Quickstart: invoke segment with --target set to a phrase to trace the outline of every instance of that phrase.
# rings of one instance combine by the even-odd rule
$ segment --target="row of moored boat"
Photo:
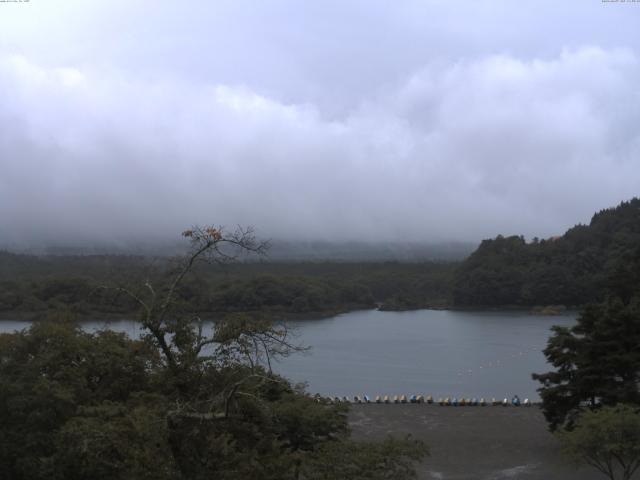
[[[494,398],[487,400],[484,398],[466,398],[448,397],[435,399],[430,395],[425,397],[422,395],[396,395],[392,396],[386,395],[382,396],[378,395],[373,399],[367,395],[360,396],[356,396],[350,397],[346,396],[340,397],[330,397],[328,400],[333,403],[382,403],[386,404],[409,403],[416,403],[437,404],[443,406],[509,406],[532,406],[528,398],[521,401],[517,395],[513,396],[511,400],[507,398],[500,400]]]

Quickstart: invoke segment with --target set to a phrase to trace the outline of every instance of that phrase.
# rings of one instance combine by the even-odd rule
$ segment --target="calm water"
[[[500,397],[516,395],[537,399],[538,383],[531,380],[531,373],[547,371],[548,366],[542,352],[550,333],[549,328],[555,324],[569,325],[575,322],[575,315],[555,317],[537,316],[519,312],[468,312],[421,310],[405,312],[359,311],[323,320],[298,322],[301,341],[313,347],[309,355],[286,359],[280,366],[280,371],[293,380],[309,381],[309,391],[335,395],[349,395],[366,393],[370,395],[423,393],[437,396]]]
[[[468,312],[421,310],[408,312],[358,311],[326,319],[289,322],[297,328],[299,342],[312,347],[308,353],[295,355],[278,363],[274,368],[296,382],[307,381],[309,391],[327,395],[382,394],[431,394],[435,396],[501,397],[517,395],[537,399],[536,389],[539,385],[531,379],[531,373],[547,371],[548,367],[541,352],[547,342],[550,327],[555,324],[569,325],[575,322],[575,315],[555,317],[537,316],[519,312]],[[133,321],[119,321],[108,323],[109,328],[136,336],[139,332],[139,326]],[[0,331],[10,331],[26,327],[29,323],[4,321],[0,325]],[[107,327],[105,322],[87,322],[86,329],[93,330]]]

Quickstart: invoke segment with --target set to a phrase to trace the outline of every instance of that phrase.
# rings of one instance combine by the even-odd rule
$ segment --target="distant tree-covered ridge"
[[[578,306],[603,300],[612,278],[631,291],[640,287],[640,279],[625,271],[640,245],[640,199],[635,198],[614,208],[603,210],[594,215],[589,225],[577,225],[560,237],[526,242],[522,236],[502,237],[483,241],[475,252],[463,262],[285,262],[271,261],[234,264],[220,271],[200,266],[178,292],[181,299],[199,311],[213,314],[250,311],[301,316],[324,316],[357,309],[379,307],[386,310],[483,306],[487,307],[553,305]],[[43,315],[50,310],[67,309],[81,318],[98,314],[125,316],[135,312],[136,306],[130,299],[99,289],[100,285],[130,280],[141,272],[147,277],[162,276],[167,267],[167,259],[120,255],[99,255],[47,256],[19,255],[0,251],[0,317],[15,318]]]
[[[640,280],[630,271],[625,277],[625,270],[633,258],[637,256],[640,245],[640,199],[634,198],[613,208],[602,210],[594,215],[589,225],[577,225],[566,232],[563,236],[542,240],[535,238],[528,244],[522,236],[498,237],[492,240],[484,240],[475,252],[458,267],[453,284],[453,304],[459,306],[517,306],[558,305],[577,306],[602,300],[610,287],[608,279],[614,278],[625,283],[625,287],[631,291],[640,287]]]
[[[194,309],[215,315],[233,312],[256,312],[305,316],[320,316],[381,305],[393,310],[450,305],[451,282],[456,263],[428,262],[410,263],[388,262],[361,262],[357,263],[335,262],[251,262],[229,265],[224,269],[214,269],[204,265],[194,269],[194,275],[183,283],[177,294]],[[0,316],[7,318],[27,318],[43,316],[50,310],[69,310],[81,318],[102,315],[126,316],[134,313],[138,307],[128,298],[100,288],[100,285],[124,283],[140,276],[154,278],[162,276],[167,267],[167,258],[152,259],[138,256],[109,255],[37,256],[0,252]]]

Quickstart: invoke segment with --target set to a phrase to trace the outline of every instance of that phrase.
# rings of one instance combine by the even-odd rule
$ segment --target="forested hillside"
[[[453,288],[454,304],[458,306],[496,306],[515,305],[519,306],[558,305],[576,306],[600,300],[605,296],[611,278],[626,278],[627,288],[633,289],[640,286],[640,281],[631,274],[625,276],[626,267],[640,255],[640,199],[634,198],[615,207],[603,210],[594,215],[589,225],[577,225],[566,232],[563,236],[542,240],[534,239],[530,242],[519,236],[503,237],[483,241],[475,252],[459,266],[456,272]]]
[[[208,265],[201,265],[194,269],[194,275],[184,282],[177,294],[193,311],[215,313],[260,311],[264,313],[292,314],[297,317],[330,315],[335,313],[384,304],[387,310],[449,305],[451,301],[451,282],[456,264],[432,262],[409,263],[387,262],[372,263],[308,262],[291,263],[271,262],[249,262],[218,268]],[[145,280],[157,278],[172,266],[166,258],[153,259],[137,256],[30,256],[0,252],[0,316],[7,318],[30,318],[54,310],[68,310],[83,317],[105,314],[120,316],[132,315],[139,308],[131,299],[101,286],[123,286],[134,288],[142,286]]]
[[[577,306],[603,299],[612,278],[626,278],[626,289],[640,288],[640,280],[623,272],[633,259],[640,256],[640,199],[635,198],[614,208],[602,210],[594,215],[589,225],[576,225],[562,236],[528,242],[521,236],[502,237],[483,241],[475,252],[462,263],[430,262],[409,263],[391,262],[251,262],[230,265],[223,269],[200,265],[178,293],[195,311],[217,313],[256,311],[316,316],[380,305],[382,309],[397,310],[434,307],[567,305]],[[171,266],[167,259],[120,255],[34,256],[0,252],[0,316],[15,318],[63,309],[85,316],[103,314],[127,315],[137,310],[133,301],[100,286],[142,285],[145,279],[163,275]]]

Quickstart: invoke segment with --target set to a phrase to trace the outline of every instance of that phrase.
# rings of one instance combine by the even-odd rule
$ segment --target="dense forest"
[[[529,243],[521,236],[502,237],[483,241],[475,252],[459,266],[456,272],[452,294],[455,306],[520,306],[555,305],[578,306],[602,300],[610,286],[610,278],[626,278],[627,288],[640,288],[640,279],[634,278],[631,273],[625,277],[625,269],[638,254],[640,243],[640,199],[634,198],[613,208],[602,210],[594,215],[589,225],[577,225],[566,232],[563,236],[542,240],[535,238]]]
[[[178,294],[193,310],[213,315],[234,312],[258,311],[301,316],[322,316],[362,308],[398,309],[447,306],[451,303],[451,285],[455,263],[431,262],[412,263],[384,262],[375,263],[309,262],[290,263],[254,261],[220,266],[199,265],[188,280],[182,284]],[[148,278],[159,278],[172,268],[172,262],[166,258],[112,255],[64,256],[33,256],[1,252],[0,257],[0,315],[13,318],[31,318],[52,310],[67,310],[80,316],[99,315],[127,315],[138,310],[134,301],[104,286],[138,285]]]
[[[624,278],[625,267],[637,255],[640,242],[640,199],[635,198],[614,208],[602,210],[594,215],[589,225],[577,225],[558,238],[525,240],[522,236],[498,237],[481,243],[476,251],[462,262],[308,262],[250,261],[220,266],[199,265],[177,293],[193,310],[213,316],[234,312],[257,312],[304,317],[323,316],[361,308],[379,308],[387,310],[454,307],[482,307],[562,305],[572,307],[604,299],[611,278]],[[168,257],[151,257],[127,255],[28,255],[0,252],[0,318],[35,318],[52,310],[65,310],[80,316],[112,315],[117,316],[130,315],[138,309],[131,299],[107,287],[141,284],[144,280],[162,277],[173,267]],[[626,282],[631,289],[640,286],[640,280],[629,276]]]

